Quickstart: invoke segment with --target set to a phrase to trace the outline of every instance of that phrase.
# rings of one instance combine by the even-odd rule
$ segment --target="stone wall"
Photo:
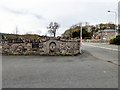
[[[65,39],[52,38],[48,38],[50,39],[44,39],[39,42],[34,42],[30,43],[26,42],[22,43],[12,43],[4,42],[2,45],[2,54],[5,55],[75,55],[79,54],[79,47],[80,41],[75,39],[71,40],[73,39],[69,40]]]

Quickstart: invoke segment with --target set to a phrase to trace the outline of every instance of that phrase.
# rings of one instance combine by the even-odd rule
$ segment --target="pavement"
[[[119,46],[120,48],[120,45],[115,45],[107,43],[96,43],[84,42],[83,45],[94,46],[95,47],[102,48],[110,50],[120,51]]]
[[[119,54],[120,50],[120,46],[116,45],[111,45],[107,43],[83,43],[83,49],[84,49],[88,51],[94,56],[97,58],[99,58],[99,59],[107,61],[118,65],[119,56],[120,52]]]
[[[5,88],[117,88],[118,86],[118,65],[110,62],[117,62],[118,58],[117,53],[117,51],[103,48],[94,47],[89,43],[84,43],[82,49],[84,50],[83,51],[82,55],[76,56],[29,56],[3,56],[2,59],[2,87]]]

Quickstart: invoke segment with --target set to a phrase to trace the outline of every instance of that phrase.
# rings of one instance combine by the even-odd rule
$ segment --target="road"
[[[86,43],[84,43],[83,48],[83,54],[78,56],[64,56],[66,57],[60,56],[46,56],[48,57],[42,56],[3,56],[3,61],[2,65],[3,63],[2,69],[3,67],[2,78],[2,87],[5,88],[117,88],[118,86],[118,67],[117,63],[116,63],[118,59],[117,56],[117,51],[103,48],[95,47],[90,44]]]
[[[120,49],[119,50],[117,45],[111,45],[103,43],[104,44],[98,43],[83,43],[83,50],[87,50],[89,52],[95,57],[102,60],[113,63],[113,64],[117,64],[118,66],[118,52]]]

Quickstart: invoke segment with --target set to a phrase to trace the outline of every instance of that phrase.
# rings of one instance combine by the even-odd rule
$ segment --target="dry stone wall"
[[[70,40],[66,39],[50,38],[48,39],[44,39],[39,42],[34,42],[30,43],[26,42],[22,43],[10,43],[6,42],[2,43],[2,54],[5,55],[75,55],[79,54],[79,50],[80,46],[79,48],[80,41],[76,39],[72,40],[71,38]]]

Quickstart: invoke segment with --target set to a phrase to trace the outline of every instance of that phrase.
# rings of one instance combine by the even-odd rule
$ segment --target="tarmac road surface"
[[[2,59],[2,87],[5,88],[117,88],[118,86],[118,65],[114,64],[117,62],[117,51],[112,51],[104,48],[102,49],[95,47],[89,46],[89,44],[84,44],[83,49],[83,54],[78,56],[31,56],[3,56]],[[107,62],[109,61],[113,61],[115,63]]]

